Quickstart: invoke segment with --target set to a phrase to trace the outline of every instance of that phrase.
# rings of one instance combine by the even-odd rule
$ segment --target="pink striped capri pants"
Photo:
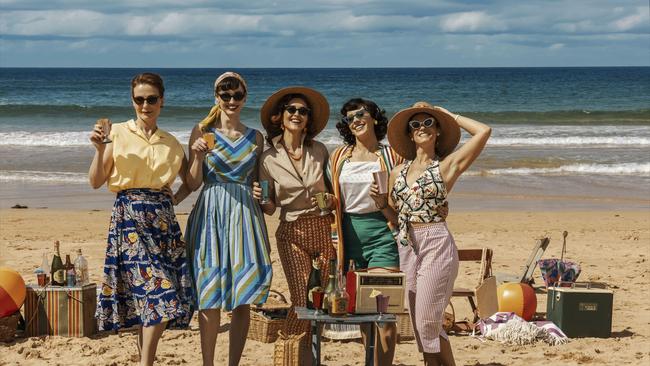
[[[400,246],[399,250],[400,258],[400,268],[406,275],[406,286],[411,320],[413,327],[419,351],[427,353],[440,353],[440,336],[448,339],[442,327],[444,311],[448,304],[451,297],[459,266],[457,248],[445,222],[441,222],[415,226],[408,229],[412,246]]]

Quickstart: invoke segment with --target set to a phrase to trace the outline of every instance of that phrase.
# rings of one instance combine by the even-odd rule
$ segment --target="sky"
[[[419,0],[374,1],[358,0],[305,0],[301,1],[265,0],[112,0],[108,1],[52,0],[0,0],[0,67],[367,67],[508,67],[551,66],[650,66],[650,13],[648,0],[475,0],[453,1]]]

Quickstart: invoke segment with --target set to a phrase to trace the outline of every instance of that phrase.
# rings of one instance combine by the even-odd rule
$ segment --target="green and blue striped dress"
[[[256,130],[249,128],[237,140],[231,140],[215,129],[211,129],[215,136],[215,148],[207,154],[203,163],[203,187],[188,220],[186,235],[186,240],[195,288],[195,300],[199,310],[208,309],[222,309],[229,312],[241,304],[261,304],[266,301],[271,284],[272,274],[269,240],[263,214],[258,203],[252,196],[252,183],[258,159],[257,153]]]

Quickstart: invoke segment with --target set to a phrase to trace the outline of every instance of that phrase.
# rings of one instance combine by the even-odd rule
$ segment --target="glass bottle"
[[[337,273],[337,281],[336,288],[333,299],[331,300],[330,315],[335,316],[344,316],[347,312],[347,307],[349,300],[349,296],[346,290],[345,284],[344,277],[340,269]]]
[[[307,286],[307,292],[306,307],[309,309],[314,309],[313,300],[313,291],[322,290],[321,282],[320,259],[319,261],[320,253],[315,253],[312,260],[312,268],[309,275]]]
[[[74,267],[70,259],[70,255],[66,253],[66,262],[64,266],[65,266],[66,276],[66,286],[70,287],[74,287],[76,283],[76,276],[75,272]]]
[[[89,283],[88,264],[87,260],[83,257],[81,249],[77,249],[77,257],[75,260],[74,264],[76,277],[76,281],[77,285],[83,286]]]
[[[351,294],[354,292],[354,287],[356,286],[356,277],[355,273],[356,269],[355,261],[351,258],[349,261],[348,271],[346,274],[346,291],[349,295],[349,299],[347,309],[347,313],[355,313],[355,300]],[[352,288],[353,292],[347,292],[348,287]]]
[[[65,278],[66,275],[64,266],[60,256],[60,242],[55,240],[54,245],[54,256],[52,260],[51,269],[51,282],[53,286],[65,286],[66,279]]]
[[[331,259],[329,264],[328,279],[328,283],[326,287],[323,302],[323,311],[328,314],[331,304],[331,300],[334,296],[336,289],[336,283],[335,279],[336,273],[336,268],[337,264],[336,259]]]

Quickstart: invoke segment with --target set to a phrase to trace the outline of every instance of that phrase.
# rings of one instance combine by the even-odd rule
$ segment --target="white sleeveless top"
[[[378,211],[374,201],[370,195],[370,187],[373,182],[373,177],[372,173],[381,169],[379,161],[371,162],[354,162],[346,161],[343,165],[339,176],[339,180],[342,202],[343,211],[349,213],[361,214],[374,212]]]

